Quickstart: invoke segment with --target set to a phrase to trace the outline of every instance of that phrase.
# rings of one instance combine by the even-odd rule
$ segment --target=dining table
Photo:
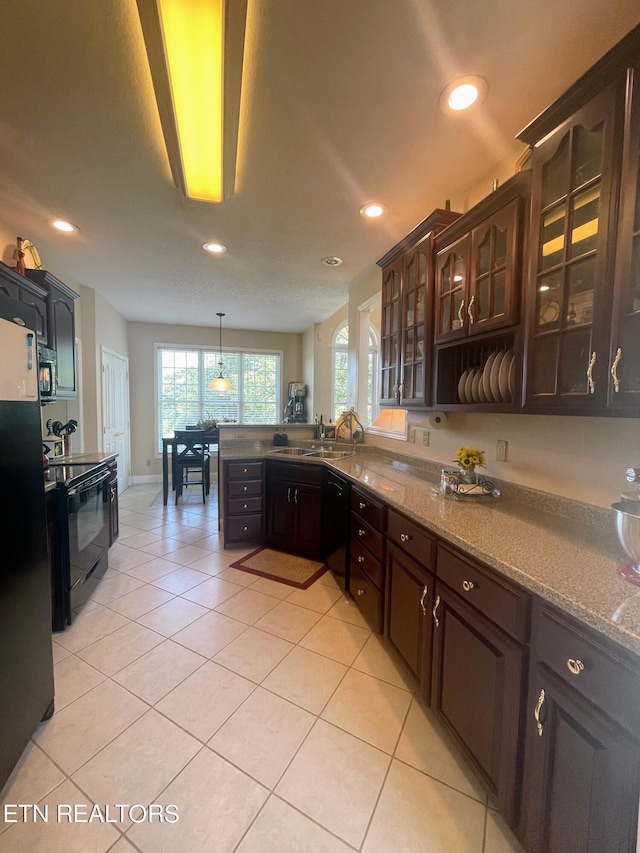
[[[169,487],[169,450],[171,450],[171,490],[174,491],[176,482],[174,461],[175,461],[179,443],[174,434],[173,436],[162,436],[162,475],[163,503],[166,507],[168,501]],[[205,433],[205,439],[208,451],[212,445],[217,446],[219,442],[219,430],[215,430]]]

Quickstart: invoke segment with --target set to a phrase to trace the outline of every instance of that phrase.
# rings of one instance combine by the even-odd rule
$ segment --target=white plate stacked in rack
[[[515,360],[513,351],[509,349],[491,353],[481,367],[471,367],[463,372],[458,382],[458,395],[460,403],[510,403],[513,397],[515,376]]]

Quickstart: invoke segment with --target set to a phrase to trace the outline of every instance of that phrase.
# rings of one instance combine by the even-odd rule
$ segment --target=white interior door
[[[103,448],[105,452],[118,452],[118,493],[124,491],[130,485],[131,462],[129,404],[129,364],[127,358],[102,346],[102,402],[103,424]]]

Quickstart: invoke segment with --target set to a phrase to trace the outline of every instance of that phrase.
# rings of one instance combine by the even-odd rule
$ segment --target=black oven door
[[[110,474],[107,468],[67,492],[68,506],[68,524],[70,572],[69,587],[71,594],[80,593],[79,586],[95,575],[96,583],[106,569],[106,557],[109,539],[109,500],[107,484]],[[76,607],[90,595],[90,589],[85,589],[79,600],[74,601],[72,606]]]

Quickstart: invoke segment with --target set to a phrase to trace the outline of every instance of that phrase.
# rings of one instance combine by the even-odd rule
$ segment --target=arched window
[[[337,327],[333,338],[332,347],[332,375],[331,379],[332,391],[331,409],[334,423],[336,422],[341,413],[347,409],[348,361],[349,327],[347,321]]]

